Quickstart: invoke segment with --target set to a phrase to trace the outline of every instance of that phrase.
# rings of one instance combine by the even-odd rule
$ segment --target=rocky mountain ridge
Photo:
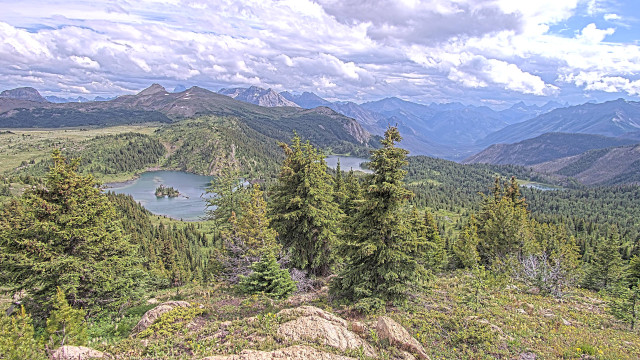
[[[221,89],[218,93],[228,96],[234,99],[266,107],[299,107],[296,103],[289,100],[271,89],[264,89],[254,86],[247,88],[241,88]]]
[[[463,164],[480,163],[499,165],[507,164],[529,166],[570,156],[578,155],[590,150],[635,144],[640,141],[630,139],[606,137],[601,135],[562,133],[547,133],[537,137],[510,144],[495,144],[488,147],[482,151],[462,161]]]

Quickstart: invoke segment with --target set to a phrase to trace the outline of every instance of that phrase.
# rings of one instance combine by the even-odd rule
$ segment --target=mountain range
[[[241,88],[221,89],[218,93],[228,96],[234,99],[250,103],[261,106],[270,107],[300,107],[297,104],[287,99],[271,89],[264,89],[254,86],[247,88]]]
[[[99,126],[151,122],[172,123],[184,119],[206,115],[229,116],[237,118],[254,130],[280,141],[288,141],[296,130],[303,137],[322,147],[341,147],[345,142],[360,146],[367,146],[374,142],[373,137],[355,120],[325,107],[320,107],[313,109],[304,109],[297,107],[265,107],[243,102],[196,86],[179,93],[169,93],[160,85],[154,84],[137,94],[120,96],[113,100],[78,103],[52,103],[40,101],[25,100],[25,94],[34,95],[33,91],[2,92],[10,94],[0,98],[0,128],[39,127]]]
[[[635,144],[639,142],[638,140],[608,137],[600,135],[565,133],[547,133],[531,139],[524,140],[513,144],[495,144],[490,146],[484,150],[462,161],[463,164],[480,163],[484,163],[498,165],[510,164],[517,165],[528,166],[571,156],[578,155],[591,150]]]
[[[532,169],[541,173],[551,174],[562,177],[570,177],[585,185],[609,185],[632,184],[640,185],[640,144],[634,145],[592,150],[586,152],[578,155],[556,159],[551,161],[533,165]]]
[[[235,116],[250,122],[256,131],[279,131],[277,138],[284,139],[295,130],[303,127],[310,137],[326,145],[332,136],[347,141],[343,132],[356,143],[367,144],[372,135],[381,135],[390,124],[398,126],[403,137],[402,145],[413,155],[429,155],[457,161],[505,164],[533,165],[569,156],[575,156],[589,150],[625,145],[640,140],[640,103],[620,99],[599,104],[589,103],[568,107],[556,102],[549,102],[542,106],[519,103],[500,111],[488,107],[449,103],[418,104],[394,97],[359,104],[346,101],[330,101],[308,91],[298,94],[257,87],[222,89],[218,93],[197,87],[171,93],[157,83],[135,95],[126,95],[105,101],[53,103],[42,97],[34,88],[21,88],[3,91],[0,95],[0,127],[49,127],[128,124],[152,121],[168,123],[203,115]],[[609,138],[593,137],[589,135],[601,135]],[[585,136],[573,136],[569,134],[581,134]]]
[[[512,143],[531,138],[550,132],[558,132],[592,134],[607,136],[623,136],[627,133],[640,131],[640,103],[620,99],[599,104],[589,103],[563,108],[558,108],[529,120],[508,126],[487,136],[477,143],[486,146],[498,143]]]

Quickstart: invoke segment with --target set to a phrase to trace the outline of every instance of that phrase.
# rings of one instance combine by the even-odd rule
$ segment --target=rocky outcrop
[[[79,346],[71,346],[65,345],[55,350],[51,355],[50,360],[76,360],[99,359],[104,359],[111,358],[111,356],[102,352],[85,347]]]
[[[355,360],[355,358],[324,352],[308,346],[298,345],[268,352],[251,350],[243,350],[239,355],[221,356],[217,356],[207,357],[201,360],[268,360],[277,359],[300,360]]]
[[[0,94],[0,98],[4,98],[18,100],[24,100],[43,103],[49,102],[44,98],[43,98],[39,92],[35,89],[31,87],[22,87],[14,89],[2,91]]]
[[[170,311],[176,307],[189,307],[191,306],[188,302],[184,301],[170,301],[161,304],[154,308],[146,312],[136,326],[132,329],[131,336],[134,336],[141,332],[150,326],[157,319],[162,315]]]
[[[162,86],[156,83],[154,83],[149,87],[143,90],[136,95],[141,96],[147,96],[154,95],[160,93],[167,93],[166,89]]]
[[[279,313],[280,316],[298,316],[296,319],[285,323],[280,326],[277,333],[280,337],[289,341],[314,341],[320,344],[335,348],[341,351],[362,349],[365,355],[372,357],[376,356],[375,349],[365,341],[353,332],[347,329],[348,324],[345,320],[337,317],[318,308],[310,306],[304,306],[297,308],[284,310]]]
[[[388,340],[391,345],[410,352],[416,355],[421,359],[430,359],[422,345],[414,338],[409,333],[406,329],[389,317],[382,316],[378,320],[376,327],[377,332],[380,339]]]

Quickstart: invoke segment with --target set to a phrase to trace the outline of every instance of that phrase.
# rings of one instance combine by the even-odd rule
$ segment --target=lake
[[[107,189],[115,193],[131,195],[134,199],[151,212],[157,215],[165,215],[172,218],[190,221],[200,220],[205,214],[206,201],[203,195],[210,182],[213,177],[199,175],[178,171],[152,171],[142,173],[139,178],[124,183],[106,184],[109,188]],[[180,196],[173,198],[163,197],[159,198],[155,196],[155,189],[161,184],[167,187],[172,187],[179,191]]]
[[[348,172],[351,168],[355,171],[361,171],[367,173],[372,173],[372,171],[361,167],[362,163],[370,161],[369,159],[354,157],[345,156],[337,155],[326,156],[325,160],[329,168],[335,169],[337,166],[338,158],[340,161],[341,170]]]

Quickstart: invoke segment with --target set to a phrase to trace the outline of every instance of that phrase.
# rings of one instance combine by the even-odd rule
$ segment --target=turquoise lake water
[[[350,169],[357,170],[367,173],[372,173],[372,171],[361,167],[361,164],[370,160],[368,159],[355,157],[351,157],[336,155],[332,155],[325,158],[327,164],[330,168],[335,169],[339,158],[342,171],[348,172]]]
[[[206,214],[206,203],[205,198],[212,195],[204,193],[213,177],[192,174],[180,171],[151,171],[142,173],[137,179],[123,183],[106,184],[109,191],[130,195],[143,206],[154,214],[167,216],[176,219],[191,221],[201,220]],[[341,156],[330,156],[326,158],[327,166],[335,169],[338,159],[340,159],[342,171],[348,171],[352,169],[372,173],[367,169],[362,169],[361,164],[369,159]],[[175,198],[163,197],[159,198],[155,196],[155,189],[161,184],[167,187],[174,187],[181,195]]]
[[[176,219],[180,219],[190,221],[200,220],[205,214],[205,190],[213,177],[208,176],[204,176],[178,171],[152,171],[142,173],[139,178],[125,183],[107,184],[109,190],[116,193],[121,193],[131,195],[134,199],[151,212],[157,215],[164,215]],[[155,190],[160,184],[177,189],[181,195],[179,197],[171,198],[165,197],[159,198],[155,196]]]

